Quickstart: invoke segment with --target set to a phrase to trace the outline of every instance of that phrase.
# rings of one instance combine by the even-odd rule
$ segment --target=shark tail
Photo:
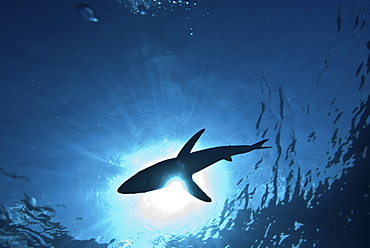
[[[267,147],[263,147],[262,145],[270,139],[266,139],[264,140],[263,140],[252,145],[253,148],[256,149],[265,149],[272,148],[271,146]]]

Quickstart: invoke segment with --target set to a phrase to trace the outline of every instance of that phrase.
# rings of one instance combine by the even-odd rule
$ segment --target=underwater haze
[[[20,1],[14,0],[2,2],[0,48],[0,247],[110,248],[213,247],[221,248],[258,247],[370,247],[369,233],[370,213],[369,125],[370,103],[370,2],[366,0],[321,1],[317,0],[283,1],[159,0]],[[189,194],[178,181],[169,182],[168,187],[150,192],[135,194],[120,194],[116,191],[120,185],[139,171],[165,159],[174,158],[189,139],[202,128],[207,129],[191,151],[230,145],[250,145],[265,139],[271,148],[234,156],[231,162],[223,160],[195,174],[193,179],[213,201],[203,202]]]

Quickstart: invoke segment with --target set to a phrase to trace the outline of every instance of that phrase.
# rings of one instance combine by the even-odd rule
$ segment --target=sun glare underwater
[[[137,172],[152,165],[163,160],[176,157],[186,141],[182,142],[166,141],[154,145],[142,146],[148,147],[129,155],[122,156],[122,168],[125,168],[125,173],[111,181],[108,190],[104,195],[104,201],[109,202],[113,221],[114,221],[117,228],[117,235],[129,231],[121,224],[130,220],[136,223],[138,230],[128,230],[134,233],[139,231],[144,232],[143,226],[147,228],[146,231],[149,236],[155,230],[157,235],[160,233],[174,236],[188,234],[195,234],[200,230],[209,224],[209,222],[218,217],[219,212],[222,211],[223,203],[230,194],[229,189],[230,179],[227,174],[227,171],[222,170],[223,164],[228,162],[221,161],[193,175],[194,180],[207,194],[211,195],[216,201],[212,205],[201,201],[188,193],[185,189],[186,186],[181,177],[175,177],[168,181],[164,188],[145,193],[122,195],[116,192],[119,185]],[[201,150],[197,143],[192,151]],[[129,169],[125,165],[130,164]],[[212,179],[218,178],[217,182]]]

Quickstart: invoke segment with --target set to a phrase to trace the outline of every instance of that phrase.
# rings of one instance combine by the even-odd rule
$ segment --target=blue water
[[[84,3],[97,13],[93,19],[81,15],[75,8],[81,2],[49,1],[15,1],[4,3],[0,10],[1,21],[0,114],[0,247],[223,247],[370,247],[368,238],[370,218],[369,137],[370,5],[368,1],[206,1],[166,1],[142,0],[102,1],[92,0]],[[187,140],[202,128],[207,129],[192,150],[228,145],[251,145],[265,138],[272,149],[256,151],[234,157],[232,162],[222,161],[196,174],[195,179],[212,199],[211,203],[201,202],[176,185],[149,193],[133,195],[117,194],[116,189],[126,180],[140,170],[165,159],[175,157]]]

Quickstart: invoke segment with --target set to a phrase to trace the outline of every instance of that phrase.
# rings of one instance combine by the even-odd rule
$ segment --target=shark
[[[176,158],[173,158],[162,161],[144,169],[138,172],[127,180],[117,189],[118,193],[125,194],[132,194],[143,193],[163,188],[167,186],[169,181],[173,178],[180,178],[184,183],[185,189],[193,196],[205,202],[210,202],[213,200],[193,181],[193,175],[198,172],[221,160],[232,161],[232,156],[249,152],[255,150],[272,148],[269,146],[264,147],[263,144],[269,140],[266,139],[252,145],[222,146],[191,152],[195,144],[206,129],[202,129],[192,136],[182,148]]]

